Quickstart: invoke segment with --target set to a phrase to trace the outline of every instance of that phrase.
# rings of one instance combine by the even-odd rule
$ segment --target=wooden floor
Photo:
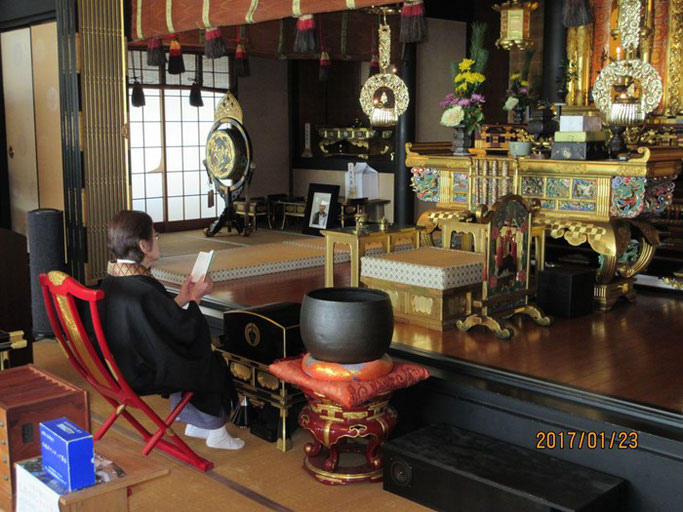
[[[393,343],[421,351],[438,354],[576,387],[593,392],[651,405],[683,414],[683,301],[679,295],[639,290],[636,304],[620,302],[609,312],[597,311],[590,315],[574,319],[559,319],[550,327],[540,327],[529,320],[518,318],[513,320],[518,333],[509,341],[499,340],[478,327],[465,334],[455,329],[440,332],[396,321]],[[323,267],[225,282],[216,286],[212,295],[219,302],[250,306],[279,301],[300,301],[307,291],[324,286]],[[335,285],[348,285],[348,263],[335,266]],[[270,236],[260,231],[265,241]]]

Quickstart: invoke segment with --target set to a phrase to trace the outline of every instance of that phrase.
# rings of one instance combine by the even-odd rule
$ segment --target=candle
[[[621,48],[619,45],[616,49],[616,59],[617,61],[621,60]]]

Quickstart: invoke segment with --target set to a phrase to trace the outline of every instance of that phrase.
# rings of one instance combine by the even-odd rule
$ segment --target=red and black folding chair
[[[87,288],[63,272],[53,271],[39,276],[48,316],[54,332],[68,359],[76,369],[114,409],[114,410],[94,436],[96,440],[100,439],[121,415],[141,434],[146,444],[141,452],[147,456],[155,446],[174,457],[203,471],[208,471],[213,468],[213,463],[197,455],[171,428],[172,423],[193,396],[192,392],[184,393],[180,401],[164,421],[131,389],[118,367],[109,349],[102,327],[98,309],[98,302],[104,298],[104,291]],[[102,357],[100,358],[90,337],[85,329],[78,310],[76,300],[88,303],[95,335]],[[147,416],[159,429],[153,433],[149,432],[126,408],[138,409]]]

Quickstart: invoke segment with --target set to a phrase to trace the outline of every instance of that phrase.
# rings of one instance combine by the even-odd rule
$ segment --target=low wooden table
[[[407,238],[411,240],[415,248],[419,248],[419,228],[415,226],[392,225],[383,230],[377,225],[369,225],[359,232],[355,227],[325,230],[320,230],[326,240],[325,271],[325,287],[334,286],[334,245],[339,244],[346,244],[350,247],[351,270],[350,286],[355,287],[359,286],[360,266],[360,258],[365,255],[366,246],[375,243],[380,243],[386,253],[394,252],[397,240]]]
[[[285,228],[287,217],[294,217],[303,218],[305,214],[306,202],[301,200],[281,200],[276,203],[282,207],[282,213],[283,215],[281,229]]]

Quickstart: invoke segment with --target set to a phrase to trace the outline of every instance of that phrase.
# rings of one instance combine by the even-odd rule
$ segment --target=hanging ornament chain
[[[389,69],[391,61],[391,30],[386,19],[386,14],[383,14],[383,19],[379,26],[378,36],[379,42],[379,64],[381,73],[387,73]]]

